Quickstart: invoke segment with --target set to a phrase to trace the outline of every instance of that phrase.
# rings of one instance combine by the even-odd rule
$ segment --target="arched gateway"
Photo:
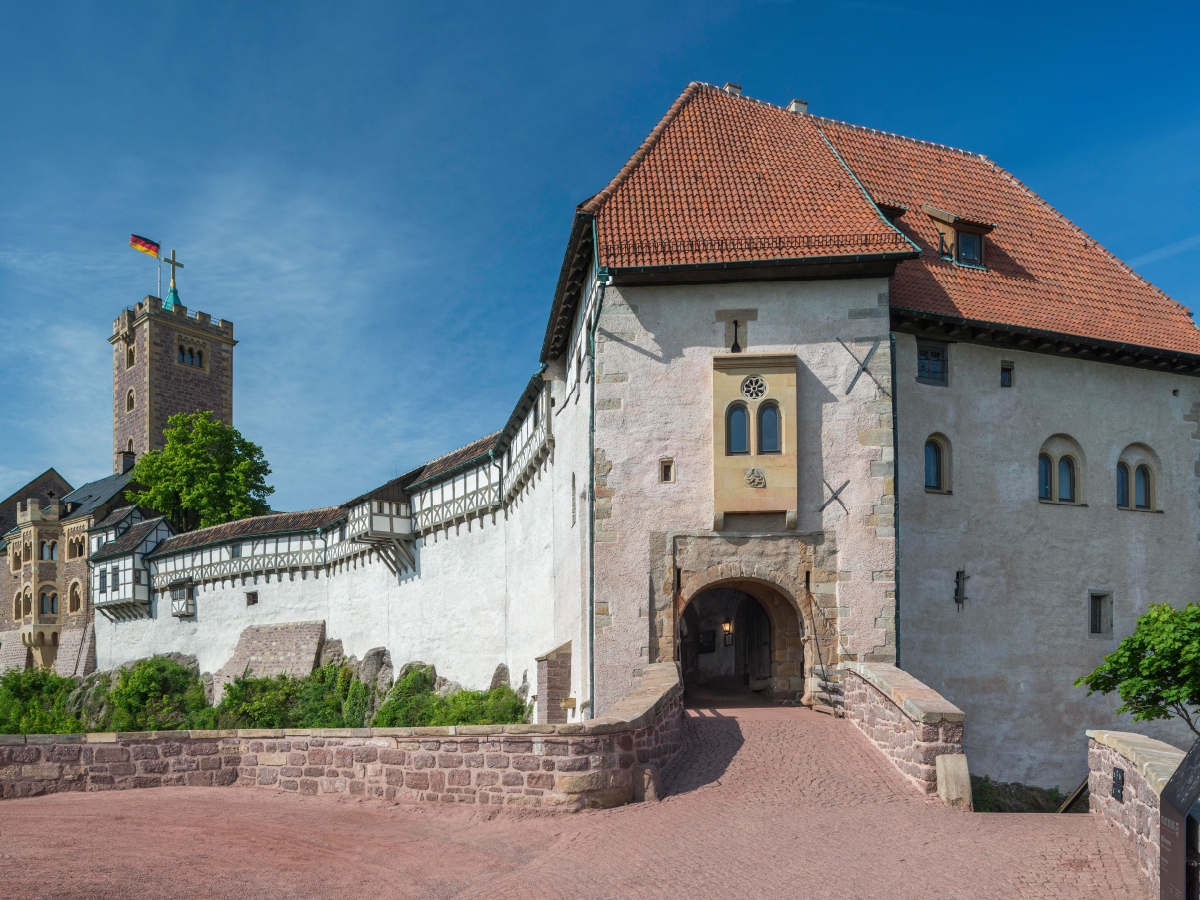
[[[676,548],[674,581],[669,616],[660,616],[658,630],[672,639],[659,644],[661,659],[678,659],[687,687],[714,692],[753,691],[776,702],[812,703],[818,694],[830,692],[829,678],[837,664],[835,610],[824,610],[815,600],[813,587],[837,574],[813,565],[813,543],[793,537],[764,546],[760,539],[741,541],[692,539]]]

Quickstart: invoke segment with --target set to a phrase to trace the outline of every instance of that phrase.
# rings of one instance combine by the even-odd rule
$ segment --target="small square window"
[[[138,585],[142,584],[142,570],[134,568],[133,573],[133,583]]]
[[[918,364],[917,381],[921,383],[944,386],[948,385],[948,351],[947,344],[921,341],[918,345]]]
[[[258,592],[247,592],[245,596],[246,596],[246,605],[249,606],[257,605],[258,601]]]
[[[1013,386],[1013,379],[1014,363],[1009,361],[1002,361],[1001,366],[1001,370],[1000,383],[1001,387],[1006,388]]]
[[[675,465],[673,459],[664,459],[659,461],[659,479],[660,483],[674,483],[675,479]]]
[[[968,265],[983,266],[983,239],[981,235],[971,232],[957,231],[958,262]]]
[[[1097,639],[1111,639],[1113,632],[1113,606],[1111,594],[1092,591],[1089,595],[1089,637]]]
[[[240,558],[242,555],[242,543],[237,543],[232,545],[231,546],[231,558]]]

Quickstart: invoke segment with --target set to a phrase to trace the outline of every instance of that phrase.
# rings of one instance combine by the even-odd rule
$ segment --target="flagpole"
[[[161,255],[157,255],[158,265],[158,282],[157,295],[161,300]]]

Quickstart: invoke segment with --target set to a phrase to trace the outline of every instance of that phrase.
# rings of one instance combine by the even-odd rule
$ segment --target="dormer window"
[[[983,266],[982,236],[971,232],[958,231],[957,238],[958,262],[968,265]]]
[[[981,268],[985,267],[985,245],[984,236],[991,232],[995,226],[985,222],[967,218],[935,208],[926,204],[922,206],[922,210],[933,219],[939,236],[938,255],[943,259],[965,267]]]

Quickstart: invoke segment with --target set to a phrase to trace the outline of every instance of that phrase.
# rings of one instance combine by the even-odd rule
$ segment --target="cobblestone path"
[[[964,814],[916,795],[848,722],[806,710],[767,708],[689,711],[685,749],[667,780],[671,793],[664,802],[572,815],[308,798],[256,790],[170,789],[63,795],[4,803],[0,808],[0,882],[5,897],[274,898],[557,898],[921,898],[925,900],[1000,898],[1147,898],[1118,839],[1088,815]]]

